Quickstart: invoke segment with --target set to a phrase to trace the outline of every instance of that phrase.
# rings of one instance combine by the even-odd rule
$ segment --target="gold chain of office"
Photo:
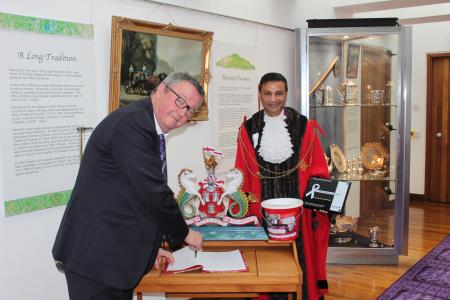
[[[251,154],[245,145],[244,141],[243,141],[241,132],[242,130],[242,126],[238,133],[238,138],[241,148],[241,153],[246,167],[252,176],[262,179],[276,179],[284,177],[289,175],[295,171],[299,168],[304,171],[311,166],[312,162],[313,155],[312,155],[314,139],[317,134],[317,130],[315,127],[313,130],[312,138],[307,150],[305,154],[294,167],[282,172],[278,172],[270,170],[260,165],[256,159]],[[265,175],[261,175],[260,171],[255,172],[251,169],[246,160],[245,157],[250,157],[255,164],[261,169],[268,173],[273,174],[273,176]],[[307,164],[305,160],[309,155],[309,160]]]

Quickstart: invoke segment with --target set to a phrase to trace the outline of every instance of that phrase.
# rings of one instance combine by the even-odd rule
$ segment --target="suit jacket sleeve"
[[[141,203],[156,222],[161,231],[165,234],[168,241],[171,245],[182,244],[188,233],[188,228],[176,202],[172,192],[164,178],[161,171],[162,163],[160,159],[159,148],[159,138],[148,114],[135,113],[127,116],[120,120],[117,125],[110,140],[110,145],[112,154],[120,170],[124,172],[128,178],[139,196],[137,200]]]

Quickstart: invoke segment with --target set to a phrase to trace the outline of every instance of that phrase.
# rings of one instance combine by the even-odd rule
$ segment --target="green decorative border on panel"
[[[73,36],[77,36],[85,38],[93,38],[93,25],[63,21],[44,19],[34,17],[17,15],[2,13],[0,11],[0,28],[29,31],[47,34],[53,34]]]
[[[5,208],[5,216],[7,217],[26,213],[44,209],[64,205],[70,200],[71,190],[66,191],[58,192],[48,194],[35,196],[19,199],[7,201],[4,202]]]

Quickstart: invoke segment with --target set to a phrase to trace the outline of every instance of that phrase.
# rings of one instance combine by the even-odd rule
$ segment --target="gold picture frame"
[[[175,71],[186,71],[199,80],[205,91],[205,99],[199,111],[191,120],[196,121],[203,121],[208,120],[208,85],[211,77],[210,70],[210,56],[213,32],[205,31],[164,24],[156,23],[122,17],[112,16],[112,29],[109,104],[109,113],[120,107],[149,96],[154,88],[169,74]]]

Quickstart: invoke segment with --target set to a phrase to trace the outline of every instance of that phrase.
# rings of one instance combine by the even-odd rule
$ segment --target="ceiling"
[[[339,1],[334,1],[335,5],[334,10],[337,18],[357,18],[380,17],[398,17],[400,24],[405,25],[437,22],[450,21],[450,1],[436,0],[402,0],[380,1],[373,1],[367,0],[363,1],[353,0],[343,0]]]

